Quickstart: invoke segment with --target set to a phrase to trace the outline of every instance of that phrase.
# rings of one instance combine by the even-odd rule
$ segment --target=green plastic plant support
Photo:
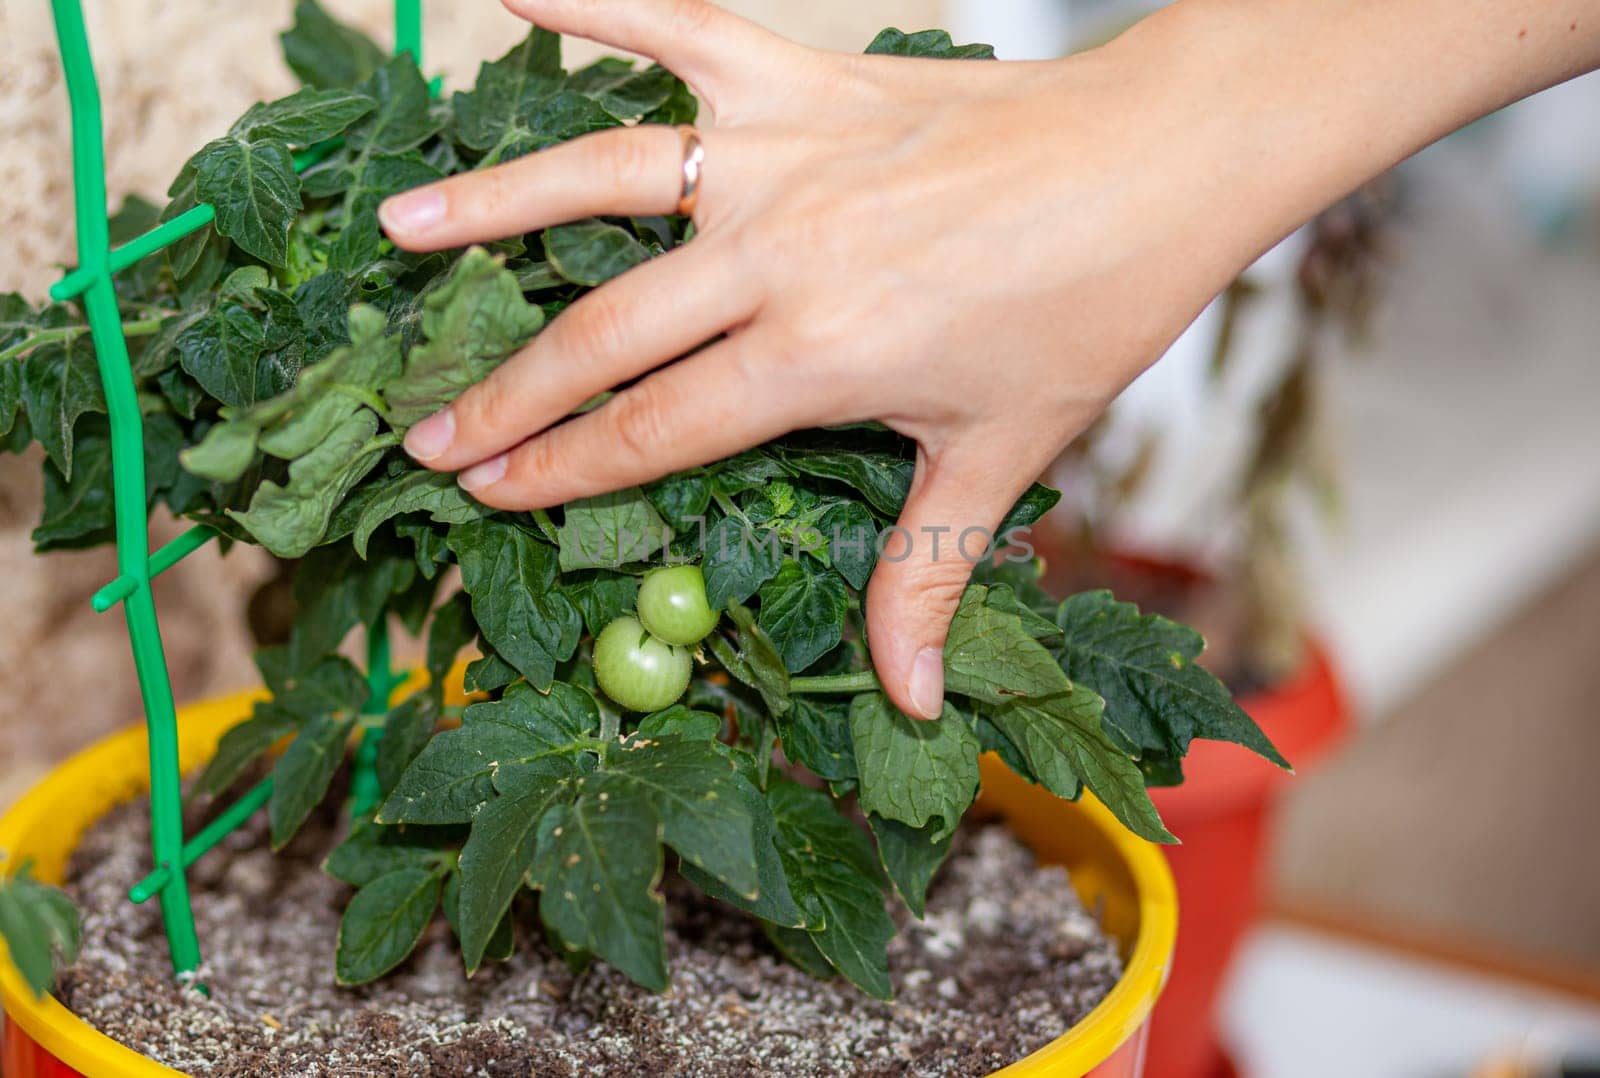
[[[93,596],[92,607],[100,613],[122,604],[145,713],[149,745],[151,830],[154,871],[129,892],[136,903],[158,896],[174,972],[181,975],[197,970],[201,958],[185,870],[271,798],[270,778],[256,785],[189,840],[184,837],[175,704],[151,582],[215,536],[213,529],[197,526],[151,554],[145,482],[143,421],[113,283],[114,274],[212,222],[215,209],[202,204],[114,249],[110,246],[100,97],[80,0],[51,0],[70,106],[78,265],[49,290],[56,302],[82,300],[105,393],[111,435],[117,576]],[[397,679],[390,666],[387,629],[381,622],[367,627],[368,715],[384,712]],[[352,813],[368,812],[380,794],[374,768],[377,734],[369,729],[358,748],[351,797]],[[420,66],[422,58],[422,0],[394,0],[396,53],[409,51]],[[314,146],[297,157],[297,167],[305,168],[320,155]]]

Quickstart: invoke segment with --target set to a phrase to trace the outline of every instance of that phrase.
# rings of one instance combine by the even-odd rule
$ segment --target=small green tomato
[[[688,649],[667,643],[651,635],[636,617],[622,616],[609,623],[596,638],[593,655],[593,668],[599,688],[620,706],[630,711],[653,712],[667,708],[678,700],[687,689],[692,671],[692,656]]]
[[[639,620],[652,635],[671,644],[687,646],[696,644],[714,630],[719,616],[708,604],[704,579],[700,566],[687,564],[656,569],[646,575],[640,587],[636,607]]]

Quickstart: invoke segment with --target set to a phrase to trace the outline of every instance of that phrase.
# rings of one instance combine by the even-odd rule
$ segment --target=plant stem
[[[881,684],[873,671],[867,670],[846,674],[809,677],[794,677],[789,680],[790,693],[815,694],[851,694],[881,690]]]
[[[87,325],[72,325],[40,330],[24,339],[0,351],[0,361],[12,359],[41,345],[57,342],[69,342],[91,331]],[[162,312],[159,317],[152,317],[121,323],[124,336],[131,337],[151,335],[158,331],[163,321],[174,312]]]

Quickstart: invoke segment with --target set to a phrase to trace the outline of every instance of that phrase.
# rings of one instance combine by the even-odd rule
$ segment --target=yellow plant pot
[[[1095,1078],[1135,1078],[1142,1073],[1144,1039],[1151,1011],[1165,982],[1176,935],[1176,898],[1171,875],[1159,849],[1130,834],[1098,803],[1065,804],[985,758],[981,811],[1000,818],[1046,862],[1065,865],[1089,909],[1102,909],[1105,928],[1121,942],[1127,970],[1111,992],[1080,1024],[1043,1048],[997,1073],[1006,1077],[1091,1075]],[[0,873],[10,873],[20,861],[32,859],[38,879],[60,883],[79,838],[92,823],[118,804],[142,795],[149,787],[145,732],[134,728],[103,740],[62,764],[0,819]],[[0,999],[6,1018],[0,1037],[0,1073],[9,1078],[173,1078],[180,1073],[142,1056],[90,1027],[52,997],[34,998],[8,960],[0,962]],[[201,765],[213,754],[222,732],[248,713],[260,691],[195,704],[179,711],[179,753],[185,771]]]

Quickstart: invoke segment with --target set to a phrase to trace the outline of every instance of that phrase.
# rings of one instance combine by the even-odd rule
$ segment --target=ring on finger
[[[676,211],[680,216],[692,216],[698,203],[705,152],[704,146],[694,127],[685,125],[679,128],[682,139],[682,184]]]

